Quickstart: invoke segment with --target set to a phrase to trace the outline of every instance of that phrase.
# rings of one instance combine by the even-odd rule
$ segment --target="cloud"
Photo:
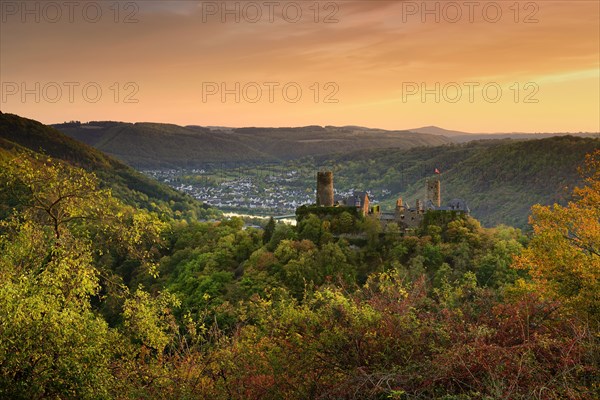
[[[138,8],[125,8],[126,2],[120,2],[118,24],[109,2],[103,3],[103,19],[95,24],[78,17],[74,23],[64,20],[57,23],[23,23],[15,17],[0,25],[2,79],[13,81],[136,81],[147,97],[143,111],[162,120],[172,120],[176,112],[160,103],[169,98],[187,108],[184,115],[193,115],[202,81],[248,82],[253,81],[298,81],[304,84],[334,82],[338,83],[345,103],[334,109],[305,105],[296,109],[296,114],[323,115],[352,124],[359,113],[344,111],[362,106],[363,114],[372,118],[391,118],[374,111],[378,104],[393,104],[405,81],[434,82],[497,81],[501,83],[537,81],[540,85],[559,84],[565,94],[580,88],[569,77],[581,76],[581,71],[597,71],[599,67],[599,3],[588,1],[520,2],[517,15],[512,2],[480,2],[471,19],[463,2],[426,2],[428,9],[422,9],[424,2],[390,1],[361,1],[319,2],[317,8],[312,1],[275,1],[272,20],[263,0],[253,2],[134,1]],[[491,23],[492,7],[486,15],[482,11],[487,3],[502,4],[502,19]],[[276,107],[267,103],[254,106],[252,114],[272,115]],[[23,109],[33,108],[48,115],[51,105],[14,105]],[[115,112],[119,105],[106,104],[98,108],[98,114]],[[461,19],[454,21],[451,7],[456,4],[463,7]],[[252,23],[256,15],[250,3],[261,6],[262,18]],[[294,22],[296,8],[288,4],[300,4],[303,16]],[[234,14],[222,14],[223,7],[240,12],[238,24]],[[583,107],[593,107],[598,101],[587,95]],[[597,124],[599,114],[591,112],[586,124]],[[133,11],[136,23],[124,23],[123,19]],[[585,78],[598,85],[598,75],[586,73]],[[555,102],[568,101],[557,93]],[[216,113],[217,107],[227,105],[215,104],[211,110]],[[64,119],[83,119],[66,115]],[[470,119],[472,110],[462,118]],[[571,100],[565,106],[574,106]],[[450,104],[445,110],[454,110]]]

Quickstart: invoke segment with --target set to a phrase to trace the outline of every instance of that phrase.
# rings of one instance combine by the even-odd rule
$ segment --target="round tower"
[[[317,206],[323,206],[330,207],[334,205],[334,199],[333,176],[333,172],[329,171],[322,172],[317,172]]]

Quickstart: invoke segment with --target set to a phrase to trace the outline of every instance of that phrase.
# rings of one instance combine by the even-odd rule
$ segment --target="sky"
[[[210,126],[260,126],[353,125],[389,129],[407,129],[433,125],[453,130],[477,132],[600,132],[600,1],[309,1],[14,1],[0,0],[0,110],[49,123],[98,120],[141,121]]]

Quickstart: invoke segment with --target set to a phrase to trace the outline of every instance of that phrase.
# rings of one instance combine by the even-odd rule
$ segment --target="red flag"
[[[434,170],[435,174],[440,174],[440,173],[439,169],[435,168],[435,172]]]

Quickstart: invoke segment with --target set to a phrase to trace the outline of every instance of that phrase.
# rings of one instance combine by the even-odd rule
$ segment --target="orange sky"
[[[520,132],[600,131],[600,10],[599,1],[416,1],[212,1],[131,1],[26,2],[0,1],[0,110],[51,123],[73,120],[110,120],[167,122],[182,124],[243,126],[356,125],[393,129],[413,128],[428,125],[473,132]],[[222,97],[223,85],[231,92]]]

